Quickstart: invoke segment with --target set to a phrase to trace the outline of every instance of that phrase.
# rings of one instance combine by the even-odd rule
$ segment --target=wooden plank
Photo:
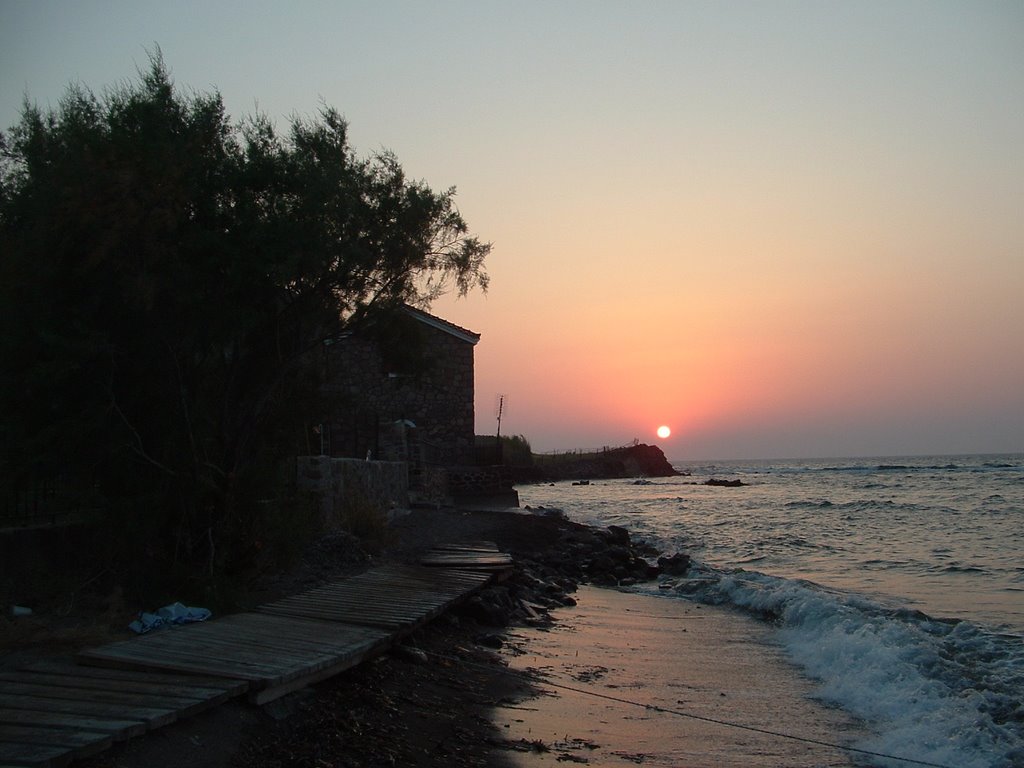
[[[182,712],[189,713],[202,709],[206,703],[204,700],[179,697],[166,697],[93,690],[87,691],[80,689],[68,689],[51,686],[20,683],[5,683],[0,688],[0,693],[6,696],[23,696],[39,699],[55,699],[85,702],[96,702],[117,705],[135,705],[154,708],[162,706]]]
[[[422,556],[420,562],[421,564],[428,559],[440,561],[445,560],[474,562],[493,563],[512,564],[513,561],[510,555],[502,553],[487,553],[467,551],[433,551]]]
[[[13,725],[20,724],[47,727],[80,728],[84,730],[105,732],[111,735],[114,740],[121,741],[131,737],[140,735],[147,730],[144,722],[122,719],[102,718],[79,714],[47,712],[16,709],[0,709],[0,724]]]
[[[248,686],[246,682],[238,679],[211,676],[187,675],[156,671],[151,672],[131,670],[122,670],[85,666],[68,661],[41,660],[20,665],[18,669],[22,671],[33,671],[56,674],[72,674],[77,677],[94,677],[102,680],[129,681],[159,685],[180,685],[195,686],[200,688],[222,690],[233,696],[247,692]]]
[[[368,618],[373,616],[399,619],[416,620],[429,613],[444,609],[459,598],[452,598],[401,604],[389,607],[381,605],[379,601],[372,599],[351,598],[332,601],[292,601],[276,603],[260,607],[259,612],[272,614],[287,613],[291,615],[304,615],[310,618],[326,618],[332,614],[341,613],[357,616],[362,615]]]
[[[13,742],[0,742],[0,764],[15,766],[37,766],[61,768],[69,764],[73,759],[73,755],[68,749],[61,747],[36,745]]]
[[[24,683],[74,689],[105,691],[129,694],[138,694],[170,698],[177,697],[210,701],[214,703],[221,703],[230,697],[229,693],[221,689],[212,689],[193,686],[158,685],[121,680],[105,680],[99,677],[81,676],[71,673],[55,674],[49,673],[18,671],[8,672],[0,671],[0,683]]]
[[[463,560],[473,562],[489,562],[506,563],[511,564],[513,561],[510,555],[496,552],[492,553],[468,551],[434,551],[423,555],[420,562],[427,558],[439,560]]]
[[[435,545],[432,549],[460,549],[464,548],[471,549],[476,549],[490,551],[499,551],[496,543],[489,541],[469,541],[467,542],[460,542],[446,543]]]
[[[269,606],[266,610],[267,615],[282,616],[290,616],[301,619],[314,618],[325,621],[338,621],[344,624],[344,620],[351,619],[351,624],[362,625],[366,621],[376,620],[401,625],[419,620],[424,614],[424,610],[410,611],[374,611],[363,605],[341,605],[330,607],[310,607],[299,605],[283,605],[279,606]]]
[[[332,600],[295,600],[281,601],[265,607],[285,608],[306,610],[315,613],[318,609],[327,611],[337,608],[360,608],[373,611],[381,614],[406,615],[415,616],[422,610],[445,604],[455,598],[439,598],[428,600],[420,600],[396,601],[390,605],[386,605],[375,595],[362,596],[340,597]]]
[[[387,635],[385,642],[371,648],[367,648],[361,653],[352,655],[346,658],[340,659],[334,664],[322,669],[264,689],[250,694],[250,700],[258,706],[280,697],[334,676],[361,663],[367,659],[380,653],[392,644],[394,640],[394,635]]]
[[[336,621],[340,624],[356,625],[366,628],[372,628],[385,631],[396,632],[415,627],[428,617],[422,615],[408,618],[398,618],[375,615],[367,615],[361,612],[344,612],[340,611],[329,614],[317,613],[318,617],[330,620]],[[309,614],[299,610],[290,611],[286,609],[272,611],[273,615],[285,617],[290,616],[297,618],[307,618]]]
[[[263,684],[269,678],[275,678],[281,665],[258,664],[244,659],[221,656],[211,658],[200,649],[193,653],[187,653],[181,649],[173,653],[161,648],[127,645],[115,648],[108,647],[80,652],[79,657],[85,664],[112,664],[119,668],[152,670],[159,669],[185,673],[194,672],[237,677],[247,680],[252,684]]]
[[[392,568],[383,568],[372,571],[365,572],[349,579],[346,583],[351,585],[374,584],[392,587],[400,587],[404,584],[420,584],[430,587],[440,586],[446,582],[452,584],[465,583],[473,580],[473,574],[461,573],[445,573],[420,566],[405,566]]]
[[[337,648],[342,650],[365,635],[365,631],[358,628],[340,628],[334,623],[312,619],[298,621],[280,618],[260,613],[244,614],[244,622],[240,618],[238,622],[239,630],[254,638],[267,638],[268,642],[273,641],[285,640],[293,647]]]
[[[366,630],[356,627],[346,628],[323,622],[306,622],[306,639],[289,643],[266,632],[266,627],[260,627],[246,614],[236,623],[225,623],[217,628],[217,632],[190,633],[186,647],[182,647],[183,637],[154,640],[149,646],[193,654],[200,647],[204,655],[210,658],[246,659],[262,662],[273,668],[279,666],[282,659],[290,658],[289,663],[314,663],[324,657],[347,653],[353,645],[358,645],[366,640]],[[278,619],[278,626],[284,628],[289,622]],[[309,627],[317,629],[316,637]],[[249,629],[256,629],[256,633],[250,633]],[[304,622],[290,622],[298,625]]]
[[[473,573],[465,575],[469,578],[446,578],[433,581],[425,579],[377,580],[368,579],[354,584],[327,588],[285,598],[283,600],[302,598],[327,598],[346,595],[358,595],[370,592],[400,598],[421,595],[459,593],[476,589],[490,578],[485,574]],[[430,574],[430,568],[423,568]],[[437,574],[445,571],[435,570]]]
[[[312,603],[335,602],[344,600],[365,602],[374,601],[383,607],[398,604],[417,604],[421,602],[438,602],[459,597],[475,589],[478,585],[456,584],[452,585],[438,584],[406,585],[402,587],[365,584],[356,589],[321,591],[288,597],[269,604]]]
[[[261,647],[257,644],[230,643],[223,640],[192,634],[186,643],[181,632],[167,633],[178,636],[174,641],[156,640],[147,643],[124,641],[81,653],[79,657],[90,663],[139,664],[157,669],[170,669],[178,671],[194,671],[225,676],[235,675],[263,685],[279,684],[308,672],[316,671],[332,664],[339,658],[359,654],[366,648],[373,648],[387,638],[385,633],[363,627],[346,627],[324,623],[334,636],[317,651],[284,651],[277,647]]]
[[[91,701],[42,698],[27,696],[13,696],[0,694],[0,709],[47,712],[110,718],[118,718],[138,721],[150,728],[160,727],[174,722],[178,716],[176,710],[166,707],[123,706]]]
[[[450,604],[455,598],[433,601],[421,601],[384,606],[379,601],[354,598],[315,602],[305,601],[289,601],[264,606],[259,609],[260,614],[271,614],[287,611],[291,613],[301,613],[314,620],[319,619],[321,612],[325,616],[331,612],[342,611],[356,613],[360,612],[398,618],[416,619],[427,611]]]
[[[113,743],[112,737],[106,733],[75,729],[37,727],[26,725],[0,725],[0,742],[12,742],[42,746],[61,747],[69,751],[74,759],[80,759],[94,755],[111,747]]]

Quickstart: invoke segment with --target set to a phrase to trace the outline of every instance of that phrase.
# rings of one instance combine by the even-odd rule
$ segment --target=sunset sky
[[[655,442],[673,459],[843,456],[1024,451],[1024,2],[566,2],[195,2],[0,1],[0,127],[16,123],[25,93],[42,107],[55,106],[70,81],[96,90],[133,76],[158,44],[179,87],[220,91],[233,118],[264,111],[284,130],[290,115],[313,115],[324,102],[345,114],[358,153],[393,149],[408,174],[440,189],[457,185],[459,206],[474,233],[493,244],[490,293],[435,303],[435,313],[483,335],[476,349],[477,430],[493,434],[497,395],[508,396],[501,432],[526,435],[537,451]],[[665,441],[654,436],[661,423],[674,431]]]

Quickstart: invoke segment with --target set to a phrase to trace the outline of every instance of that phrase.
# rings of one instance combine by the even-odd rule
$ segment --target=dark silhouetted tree
[[[408,180],[392,154],[357,157],[348,143],[346,121],[329,107],[313,119],[295,119],[283,136],[261,115],[236,125],[229,121],[218,93],[182,95],[157,53],[139,79],[96,96],[80,85],[69,89],[56,110],[45,112],[26,102],[20,122],[0,137],[0,294],[2,377],[0,384],[0,421],[6,443],[5,482],[47,466],[83,479],[109,510],[121,508],[152,540],[174,542],[173,561],[214,565],[232,550],[275,462],[297,450],[296,426],[313,412],[320,341],[367,314],[405,302],[424,307],[447,290],[487,289],[483,262],[491,247],[471,236],[453,201],[454,190],[437,193],[421,182]]]

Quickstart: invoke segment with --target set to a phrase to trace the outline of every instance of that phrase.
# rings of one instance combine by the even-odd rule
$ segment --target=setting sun
[[[671,434],[671,430],[668,426],[662,425],[656,431],[657,436],[663,439],[668,438]]]

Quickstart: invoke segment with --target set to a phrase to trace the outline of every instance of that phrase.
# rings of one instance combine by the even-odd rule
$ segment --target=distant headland
[[[584,480],[626,478],[667,477],[681,475],[671,465],[659,447],[640,443],[590,452],[572,452],[552,454],[532,454],[532,462],[527,466],[512,466],[515,482],[551,482],[563,480]]]

